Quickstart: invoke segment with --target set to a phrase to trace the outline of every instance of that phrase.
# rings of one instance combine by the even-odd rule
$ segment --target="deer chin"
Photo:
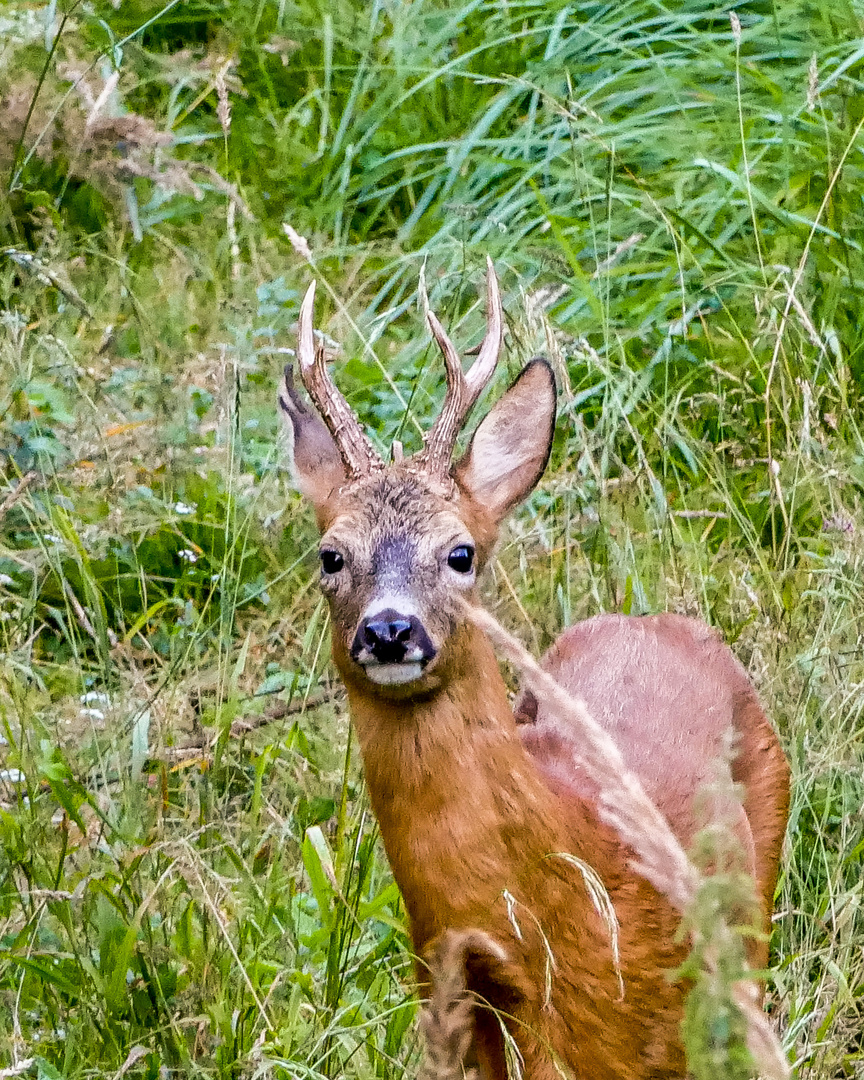
[[[424,675],[424,665],[418,661],[408,661],[410,662],[390,663],[386,664],[374,663],[364,665],[363,669],[367,677],[374,683],[384,686],[400,686],[415,682]]]

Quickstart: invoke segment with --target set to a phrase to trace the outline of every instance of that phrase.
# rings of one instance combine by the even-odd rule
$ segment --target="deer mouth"
[[[351,649],[352,659],[363,668],[368,679],[381,685],[398,685],[415,681],[421,677],[429,663],[436,657],[437,651],[417,615],[405,615],[390,607],[361,619]]]
[[[365,673],[369,679],[379,685],[388,686],[402,685],[413,682],[421,678],[424,672],[424,664],[417,662],[389,664],[374,664],[363,665]]]

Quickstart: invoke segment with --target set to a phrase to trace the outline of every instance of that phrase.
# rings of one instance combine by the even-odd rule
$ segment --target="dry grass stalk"
[[[18,501],[23,496],[30,485],[37,477],[37,471],[29,471],[22,476],[15,487],[10,490],[0,505],[0,520],[2,520],[8,512]]]
[[[620,751],[608,734],[592,717],[583,702],[572,697],[543,669],[518,640],[511,635],[484,609],[469,607],[471,620],[487,634],[502,656],[518,669],[528,687],[560,723],[559,730],[579,733],[570,746],[574,762],[591,772],[600,789],[600,817],[617,830],[620,837],[638,856],[633,868],[648,879],[684,916],[696,898],[701,878],[664,818],[645,793],[638,778],[626,768]],[[755,980],[739,980],[733,987],[732,998],[747,1022],[747,1046],[762,1076],[767,1080],[788,1080],[789,1067],[777,1036],[760,1006],[760,993]],[[732,930],[711,936],[717,942]],[[706,957],[705,964],[710,975],[713,963]]]
[[[475,1003],[467,988],[466,973],[468,956],[473,953],[492,957],[502,962],[507,958],[501,946],[480,930],[448,930],[439,939],[429,955],[428,964],[433,980],[433,992],[424,1006],[420,1021],[425,1041],[425,1056],[417,1080],[473,1080],[478,1071],[465,1065],[465,1058],[470,1046],[473,1033],[473,1009]]]
[[[231,116],[231,108],[226,76],[227,70],[233,65],[233,61],[228,61],[217,73],[215,80],[215,86],[217,94],[217,116],[226,141],[230,132]]]
[[[646,795],[638,778],[627,769],[619,749],[607,732],[596,723],[582,702],[571,697],[489,613],[477,608],[470,608],[470,617],[490,638],[503,656],[520,670],[528,686],[564,724],[563,731],[576,726],[581,738],[573,741],[571,751],[575,759],[594,776],[601,788],[601,815],[635,850],[640,860],[636,868],[683,913],[695,895],[698,884],[698,874],[657,808]]]
[[[71,59],[58,64],[59,81],[47,81],[37,96],[37,81],[29,74],[19,77],[13,85],[5,89],[0,84],[0,167],[10,167],[21,131],[29,117],[28,131],[38,132],[27,153],[45,162],[61,161],[71,177],[88,183],[126,213],[125,191],[136,178],[145,179],[170,194],[185,195],[201,202],[205,194],[197,178],[219,191],[247,221],[255,219],[235,185],[225,180],[209,163],[177,158],[171,152],[177,143],[171,130],[161,130],[150,118],[125,110],[118,91],[119,73],[113,72],[103,83],[77,60]],[[216,79],[219,121],[227,138],[230,126],[229,65],[224,65]],[[62,82],[71,82],[73,91],[61,92]],[[30,116],[30,106],[35,95],[36,100]]]

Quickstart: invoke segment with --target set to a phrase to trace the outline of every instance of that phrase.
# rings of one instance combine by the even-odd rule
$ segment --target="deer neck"
[[[492,648],[484,634],[471,625],[459,630],[453,648],[453,669],[439,690],[421,700],[390,701],[361,686],[345,672],[350,708],[361,747],[369,791],[391,865],[409,911],[417,948],[447,925],[467,924],[480,911],[488,924],[490,907],[498,907],[505,919],[504,889],[516,894],[526,890],[526,878],[552,852],[560,849],[561,809],[522,744]]]

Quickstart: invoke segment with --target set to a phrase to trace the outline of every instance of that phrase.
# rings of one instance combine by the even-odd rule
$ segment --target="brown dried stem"
[[[0,520],[2,520],[11,508],[15,505],[38,475],[36,471],[29,471],[20,478],[17,484],[6,496],[0,504]]]
[[[481,930],[472,928],[458,929],[450,928],[437,937],[427,951],[425,958],[432,984],[431,996],[423,1003],[420,1020],[425,1042],[425,1057],[417,1080],[476,1080],[479,1074],[477,1068],[466,1068],[465,1061],[475,1031],[474,1010],[477,1000],[470,992],[467,983],[469,957],[480,958],[488,964],[504,964],[508,958],[502,946]]]

